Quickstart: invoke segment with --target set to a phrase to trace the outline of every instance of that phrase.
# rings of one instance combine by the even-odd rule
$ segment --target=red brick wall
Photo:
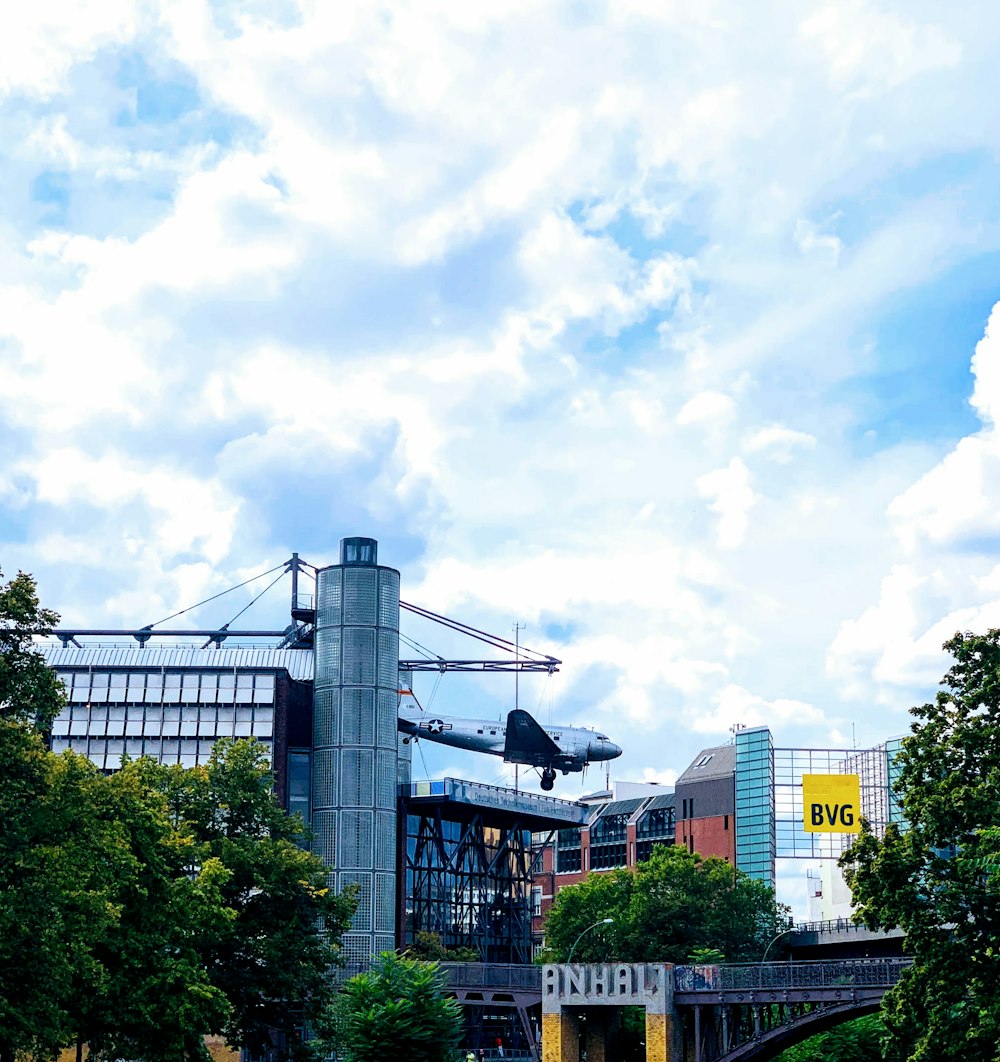
[[[735,815],[718,816],[683,820],[678,821],[676,827],[676,843],[695,851],[706,857],[714,856],[727,859],[731,863],[735,863]]]

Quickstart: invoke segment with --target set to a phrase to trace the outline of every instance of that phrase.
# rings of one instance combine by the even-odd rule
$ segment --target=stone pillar
[[[645,1003],[646,1047],[646,1062],[683,1062],[682,1028],[674,1004],[673,965],[665,965],[659,992],[651,994]]]
[[[553,1013],[542,1013],[542,1062],[578,1062],[580,1055],[580,1033],[579,1022],[575,1014],[570,1009],[563,1009]]]

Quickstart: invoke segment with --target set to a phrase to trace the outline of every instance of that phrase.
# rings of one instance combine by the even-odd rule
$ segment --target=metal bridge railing
[[[793,926],[796,933],[816,933],[849,932],[867,933],[872,932],[863,924],[855,922],[849,918],[840,918],[798,923]]]
[[[445,975],[449,986],[455,988],[468,988],[507,989],[541,993],[542,971],[541,966],[527,965],[460,963],[442,962],[439,967]]]
[[[888,987],[897,983],[902,972],[911,963],[910,959],[875,959],[869,960],[823,961],[800,963],[780,963],[683,966],[674,969],[676,991],[769,990],[820,988],[834,988],[844,986],[873,987]]]

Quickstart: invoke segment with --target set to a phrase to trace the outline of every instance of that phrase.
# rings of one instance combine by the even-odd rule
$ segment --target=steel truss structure
[[[399,916],[403,948],[414,943],[418,933],[435,933],[447,948],[473,948],[483,963],[531,964],[531,876],[541,852],[532,852],[531,837],[532,823],[519,817],[503,816],[500,825],[495,810],[484,812],[471,806],[460,807],[415,803],[401,799],[400,824],[403,839],[401,859],[405,859],[404,909]]]

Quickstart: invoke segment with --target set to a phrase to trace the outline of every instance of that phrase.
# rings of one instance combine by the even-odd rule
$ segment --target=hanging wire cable
[[[418,652],[423,654],[426,658],[440,661],[444,659],[440,655],[436,653],[400,632],[398,636],[400,640]]]
[[[150,629],[213,601],[235,590],[243,587],[282,568],[282,576],[287,570],[287,561],[260,573],[241,583],[193,605],[179,611],[149,625],[145,629]]]
[[[425,781],[429,778],[429,773],[421,744],[418,740],[414,739],[412,743],[417,747],[423,770],[423,775]]]
[[[285,573],[284,571],[266,587],[255,597],[229,621],[225,624],[223,629],[227,629],[232,624],[284,577]]]
[[[250,608],[265,594],[285,576],[286,572],[283,571],[255,597],[250,601],[231,619],[220,627],[219,632],[228,631],[231,624],[235,622],[238,618]],[[201,648],[206,648],[216,640],[215,638],[209,638]],[[221,646],[221,638],[217,641]]]
[[[429,710],[433,703],[440,686],[443,675],[441,672],[438,672],[436,679],[427,703],[427,710]]]
[[[467,635],[494,647],[506,651],[514,650],[522,654],[529,654],[544,661],[554,661],[553,657],[515,643],[501,637],[478,629],[404,601],[400,601],[401,608],[423,618],[431,620],[447,628]]]

